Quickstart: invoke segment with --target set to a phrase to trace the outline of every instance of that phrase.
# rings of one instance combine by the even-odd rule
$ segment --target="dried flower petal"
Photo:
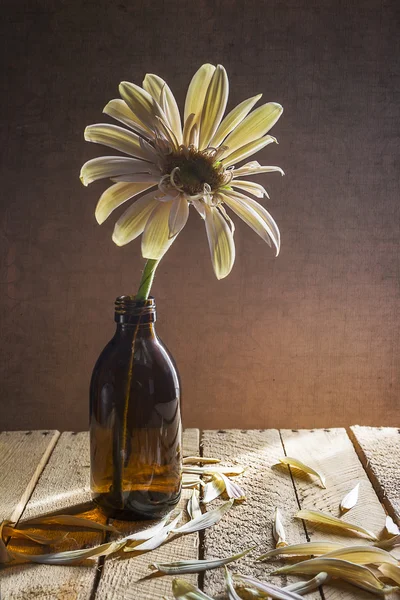
[[[201,467],[199,466],[192,466],[184,465],[182,472],[185,474],[209,475],[211,476],[215,474],[223,474],[231,476],[235,476],[240,475],[245,471],[245,468],[239,465],[235,466],[227,467],[220,466],[218,465],[214,467],[206,466]]]
[[[343,548],[343,544],[332,542],[321,541],[319,542],[308,542],[306,543],[289,545],[284,547],[277,548],[266,553],[260,556],[257,560],[266,560],[270,558],[283,555],[294,556],[304,556],[323,555],[337,549]]]
[[[334,558],[319,557],[292,565],[285,566],[275,571],[274,574],[286,573],[315,574],[323,571],[334,577],[344,580],[373,593],[383,594],[393,592],[396,588],[384,585],[374,574],[371,570],[364,566],[346,561]]]
[[[172,591],[175,599],[180,600],[215,600],[209,596],[205,594],[195,586],[191,584],[187,581],[182,579],[174,579],[172,583]]]
[[[388,552],[382,549],[372,546],[351,546],[342,548],[332,551],[324,556],[327,558],[337,558],[358,564],[392,564],[397,565],[398,563],[397,559]]]
[[[300,510],[295,516],[304,520],[321,525],[333,526],[348,532],[353,532],[357,534],[361,534],[373,540],[377,540],[376,535],[360,526],[343,521],[340,519],[316,510]]]
[[[358,483],[343,499],[340,504],[340,509],[343,513],[348,511],[355,506],[358,500],[359,490],[360,483]]]
[[[56,515],[52,516],[47,516],[39,517],[19,522],[19,527],[30,527],[32,526],[39,527],[43,525],[54,525],[69,526],[113,532],[114,533],[120,533],[116,528],[110,525],[104,525],[95,521],[88,519],[71,515]]]
[[[166,540],[171,532],[179,522],[182,516],[182,512],[180,512],[168,525],[164,525],[162,529],[157,532],[154,536],[139,544],[134,545],[130,544],[125,545],[123,549],[124,552],[141,552],[150,551],[155,549],[162,545]],[[126,543],[129,538],[123,538],[122,542]]]
[[[224,569],[224,573],[226,589],[228,597],[228,600],[242,600],[242,599],[237,593],[235,589],[233,579],[231,574],[227,567],[225,565]]]
[[[399,535],[400,531],[399,532],[399,528],[397,525],[389,515],[387,517],[386,515],[385,526],[385,531],[388,535],[395,536]]]
[[[330,576],[325,572],[320,572],[314,577],[308,581],[304,581],[296,582],[287,586],[283,589],[294,592],[300,595],[304,595],[318,588],[329,580]]]
[[[193,560],[187,561],[179,561],[168,563],[153,563],[149,566],[154,570],[156,570],[166,574],[177,574],[196,573],[221,567],[225,565],[240,559],[251,551],[255,547],[252,547],[242,552],[226,558],[220,559]]]
[[[278,548],[288,545],[286,541],[286,537],[284,529],[281,518],[281,514],[279,508],[276,507],[274,512],[273,531],[273,536],[275,540],[277,549]]]
[[[182,533],[190,533],[202,530],[209,527],[214,525],[219,522],[224,515],[231,507],[233,503],[233,500],[230,500],[213,510],[207,512],[183,525],[179,528],[173,529],[173,533],[181,534]]]
[[[255,578],[254,577],[234,574],[234,578],[243,583],[249,584],[255,588],[259,591],[264,593],[275,600],[300,600],[301,596],[296,593],[274,585],[270,583],[262,582]]]
[[[116,541],[103,544],[92,548],[68,551],[56,553],[37,555],[26,554],[13,551],[12,556],[26,562],[30,562],[42,564],[63,565],[68,565],[88,559],[93,559],[102,556],[107,556],[120,550],[126,542],[120,541]]]
[[[383,564],[379,566],[379,571],[381,571],[385,577],[386,577],[392,580],[396,583],[400,585],[400,568],[398,565],[388,564]]]
[[[225,482],[222,477],[218,474],[214,474],[209,482],[205,485],[203,494],[202,503],[206,504],[211,502],[218,497],[225,491],[226,487]]]
[[[300,461],[294,458],[290,457],[284,457],[279,459],[280,463],[299,469],[306,473],[311,474],[317,477],[320,481],[323,488],[326,488],[325,482],[325,476],[311,467]]]
[[[202,514],[199,501],[199,491],[195,489],[194,488],[191,496],[188,501],[187,506],[187,511],[191,520],[201,516]]]

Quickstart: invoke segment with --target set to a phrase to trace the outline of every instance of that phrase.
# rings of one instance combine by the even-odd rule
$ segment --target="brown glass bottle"
[[[115,318],[117,324],[116,333],[101,353],[93,372],[90,389],[91,490],[94,501],[111,517],[123,519],[154,519],[164,515],[179,501],[181,490],[181,440],[180,383],[174,360],[155,332],[156,309],[154,298],[137,303],[132,296],[122,296],[116,299]]]

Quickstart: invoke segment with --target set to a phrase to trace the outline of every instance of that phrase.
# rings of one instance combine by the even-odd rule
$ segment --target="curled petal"
[[[123,128],[109,124],[95,124],[86,127],[84,134],[86,141],[97,143],[113,148],[127,154],[147,161],[154,162],[154,154],[149,153],[140,143],[140,137],[136,134]]]
[[[222,65],[218,65],[210,82],[205,99],[201,117],[199,144],[200,149],[206,148],[219,125],[224,114],[228,98],[229,90],[229,84],[227,74],[225,69]]]
[[[149,188],[155,185],[152,183],[130,183],[120,182],[109,187],[101,196],[96,207],[95,216],[98,223],[102,224],[115,209],[133,197]]]
[[[172,206],[172,201],[167,202],[158,202],[158,204],[154,209],[146,225],[142,239],[142,254],[144,258],[157,260],[161,259],[176,238],[176,235],[171,238],[169,227],[169,217]]]
[[[217,279],[221,279],[227,276],[230,272],[233,266],[235,258],[235,247],[232,233],[228,224],[217,208],[204,204],[205,212],[205,221],[206,229],[211,255],[214,271]]]
[[[82,167],[80,177],[82,183],[86,186],[97,180],[105,178],[121,176],[131,174],[145,173],[150,174],[153,169],[152,165],[141,160],[133,158],[110,156],[105,156],[88,160]]]
[[[152,191],[135,201],[123,214],[117,222],[115,226],[112,238],[116,245],[121,246],[125,245],[133,240],[143,233],[146,224],[152,212],[159,204],[158,200],[155,197],[156,192]]]
[[[224,142],[228,147],[230,153],[245,145],[258,139],[265,135],[273,126],[282,114],[283,110],[282,105],[272,102],[263,105],[252,112],[239,124],[225,140]]]
[[[280,248],[280,238],[279,229],[269,213],[256,201],[241,194],[232,191],[223,195],[223,201],[247,224],[265,241],[270,245],[270,238],[274,244],[277,256]]]
[[[235,107],[222,121],[214,135],[210,141],[209,145],[216,148],[220,145],[223,141],[247,115],[253,107],[262,96],[262,94],[257,95],[244,101]]]
[[[260,165],[257,161],[252,161],[247,163],[239,168],[233,170],[233,179],[240,177],[251,175],[258,174],[273,172],[280,172],[283,177],[284,173],[280,167],[274,166],[264,166]]]
[[[173,237],[179,233],[183,228],[185,226],[189,216],[189,205],[186,198],[183,194],[178,194],[173,201],[169,216],[169,233],[170,237]]]
[[[209,64],[205,64],[200,67],[191,80],[186,97],[184,112],[184,122],[186,122],[190,114],[194,113],[194,121],[198,120],[202,111],[205,97],[211,80],[215,71],[215,66]]]

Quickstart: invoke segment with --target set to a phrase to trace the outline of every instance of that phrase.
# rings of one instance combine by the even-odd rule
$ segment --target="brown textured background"
[[[84,125],[107,120],[100,112],[124,78],[140,83],[145,72],[155,72],[168,80],[182,106],[191,74],[204,62],[222,63],[227,68],[231,85],[230,106],[257,92],[284,105],[285,113],[273,132],[281,142],[261,152],[262,162],[281,165],[287,173],[258,176],[272,196],[267,205],[281,227],[283,244],[279,259],[244,223],[237,223],[237,260],[231,276],[220,283],[213,276],[204,226],[195,214],[160,266],[154,289],[159,311],[158,330],[177,360],[183,381],[185,425],[212,428],[339,426],[354,423],[377,425],[399,425],[399,306],[399,109],[400,93],[399,40],[400,10],[397,0],[142,1],[114,0],[2,0],[5,29],[1,37],[6,66],[2,81],[1,270],[1,373],[0,428],[86,429],[89,381],[95,359],[113,332],[113,300],[119,293],[135,293],[142,265],[139,241],[118,249],[110,240],[114,219],[99,227],[92,216],[103,182],[84,189],[77,178],[82,161],[102,154],[102,148],[83,143]]]

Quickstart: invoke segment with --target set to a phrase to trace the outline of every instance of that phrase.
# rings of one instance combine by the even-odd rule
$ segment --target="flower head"
[[[235,259],[234,226],[226,210],[226,206],[235,213],[279,253],[280,241],[279,229],[270,214],[252,196],[260,198],[268,195],[262,185],[244,178],[255,174],[283,170],[274,166],[262,166],[256,161],[249,162],[238,168],[234,166],[277,139],[267,134],[284,110],[279,104],[271,102],[252,110],[261,95],[246,99],[224,117],[228,97],[229,85],[225,67],[205,64],[195,74],[189,86],[185,102],[183,125],[175,98],[165,81],[153,74],[146,75],[142,87],[123,81],[119,87],[121,99],[110,100],[103,111],[129,128],[108,124],[97,124],[86,127],[85,139],[117,150],[129,156],[105,156],[90,160],[83,165],[80,178],[85,186],[101,178],[110,178],[115,183],[103,193],[98,202],[95,215],[99,225],[118,207],[134,197],[139,196],[116,222],[112,240],[119,246],[125,245],[142,234],[142,253],[144,258],[158,260],[163,256],[187,222],[191,205],[204,219],[215,273],[218,279],[226,277],[231,270]]]

